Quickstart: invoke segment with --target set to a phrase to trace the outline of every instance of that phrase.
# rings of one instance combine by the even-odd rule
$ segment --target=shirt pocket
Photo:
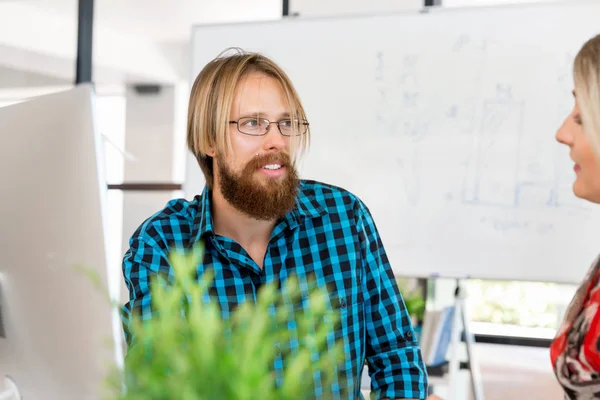
[[[360,286],[355,288],[347,288],[343,292],[339,292],[330,293],[330,300],[331,308],[335,310],[341,314],[346,313],[358,307],[362,307],[364,302],[363,294]],[[355,293],[351,292],[355,291]]]
[[[347,346],[354,346],[357,342],[361,341],[364,335],[365,319],[364,301],[362,293],[344,295],[333,294],[331,298],[331,308],[333,315],[336,320],[333,333],[335,340],[344,340]]]

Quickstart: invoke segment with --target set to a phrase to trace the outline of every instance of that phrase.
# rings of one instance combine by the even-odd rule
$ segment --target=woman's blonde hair
[[[261,54],[246,52],[240,49],[234,48],[226,50],[205,66],[196,78],[191,90],[188,110],[187,133],[187,147],[194,154],[205,177],[207,188],[213,188],[213,158],[206,154],[211,149],[215,149],[217,153],[226,153],[232,150],[229,134],[229,127],[230,113],[237,84],[250,73],[260,73],[275,79],[281,84],[288,104],[290,108],[290,119],[299,121],[306,120],[306,115],[298,95],[291,81],[285,72],[276,64],[272,60]],[[310,138],[310,128],[305,134],[291,136],[290,155],[294,161],[297,156],[307,149]],[[226,55],[232,50],[233,54]]]
[[[581,49],[575,58],[573,76],[574,74],[574,85],[585,133],[587,136],[593,150],[598,158],[600,158],[600,35],[597,35],[586,42]]]

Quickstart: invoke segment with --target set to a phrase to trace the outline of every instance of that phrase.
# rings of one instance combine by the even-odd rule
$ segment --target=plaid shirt
[[[299,280],[312,275],[318,285],[331,285],[340,318],[340,330],[335,335],[344,340],[346,377],[341,389],[351,398],[363,398],[360,393],[361,375],[366,360],[368,364],[373,390],[378,398],[403,399],[425,399],[427,391],[427,374],[405,305],[397,286],[382,243],[369,210],[357,197],[342,189],[312,181],[302,181],[295,208],[275,225],[264,260],[263,270],[258,267],[239,244],[222,236],[215,235],[210,210],[210,191],[206,189],[191,201],[180,199],[169,202],[166,208],[145,221],[131,237],[129,249],[124,256],[123,273],[131,297],[122,310],[124,328],[128,346],[134,341],[127,328],[131,321],[132,312],[140,313],[143,318],[151,317],[149,290],[150,276],[159,273],[172,273],[167,257],[170,248],[189,248],[201,239],[206,243],[203,265],[198,266],[199,275],[210,264],[218,281],[214,282],[217,300],[225,317],[241,302],[256,299],[256,289],[264,283],[278,280],[283,283],[293,273]],[[281,373],[282,361],[276,359],[275,370]]]

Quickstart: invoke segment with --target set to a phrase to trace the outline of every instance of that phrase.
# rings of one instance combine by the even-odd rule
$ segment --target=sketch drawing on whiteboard
[[[419,59],[417,55],[411,54],[402,56],[398,67],[390,66],[383,51],[378,51],[376,55],[375,85],[377,92],[376,117],[378,129],[391,136],[402,139],[397,160],[404,189],[408,202],[412,205],[417,205],[420,197],[419,144],[425,132],[423,121],[419,114],[419,110],[422,105],[422,94],[420,93],[417,72]]]
[[[480,104],[482,81],[485,74],[488,61],[487,56],[488,39],[482,38],[475,40],[468,34],[461,34],[452,44],[451,51],[444,63],[444,67],[448,74],[445,84],[446,87],[439,90],[448,90],[447,87],[453,89],[452,103],[443,105],[445,112],[443,123],[445,127],[450,126],[454,127],[456,131],[466,135],[472,135],[476,128],[476,110]]]
[[[405,192],[408,200],[411,205],[415,206],[418,204],[421,191],[419,177],[417,174],[419,170],[419,160],[417,148],[407,149],[403,154],[413,151],[412,155],[401,158],[397,158],[397,162],[400,169]],[[406,164],[407,162],[412,164]]]
[[[377,101],[375,115],[378,130],[389,132],[390,128],[389,117],[389,111],[391,107],[388,99],[384,77],[384,67],[383,52],[378,52],[376,56],[376,60],[375,87],[377,92],[376,101]]]
[[[463,189],[463,199],[465,203],[501,206],[517,206],[519,201],[521,186],[528,183],[519,181],[519,158],[521,138],[523,134],[524,102],[513,99],[511,85],[499,84],[496,87],[496,98],[484,100],[481,129],[473,136],[476,143],[474,156],[469,159]]]
[[[550,133],[524,129],[524,116],[526,105],[524,101],[514,99],[511,85],[499,83],[496,87],[496,98],[483,101],[482,122],[480,131],[474,136],[475,150],[467,165],[463,189],[463,203],[471,204],[518,208],[543,207],[571,207],[582,208],[581,202],[573,197],[570,186],[574,178],[564,172],[570,169],[563,164],[569,160],[568,155],[556,153],[562,149],[553,141]],[[564,82],[564,87],[558,89],[569,99],[567,87],[571,85]],[[559,105],[563,109],[559,115],[566,116],[570,106]],[[567,80],[563,74],[559,74],[559,83]]]
[[[456,41],[454,42],[452,50],[455,52],[459,52],[466,49],[471,50],[478,50],[485,54],[487,48],[489,39],[484,38],[479,40],[473,40],[470,34],[466,33],[461,33],[458,37]]]

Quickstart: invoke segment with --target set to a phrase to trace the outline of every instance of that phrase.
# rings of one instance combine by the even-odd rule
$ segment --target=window
[[[549,339],[553,338],[565,312],[577,288],[575,285],[570,285],[539,282],[469,280],[465,285],[468,295],[466,302],[472,329],[474,333],[491,335],[542,338]]]
[[[483,280],[472,279],[462,281],[462,287],[466,293],[466,298],[465,302],[469,319],[469,326],[473,334],[522,338],[552,339],[577,288],[577,285],[561,284],[541,282],[507,281]],[[427,285],[427,309],[438,310],[453,304],[456,285],[456,279],[429,279]]]

